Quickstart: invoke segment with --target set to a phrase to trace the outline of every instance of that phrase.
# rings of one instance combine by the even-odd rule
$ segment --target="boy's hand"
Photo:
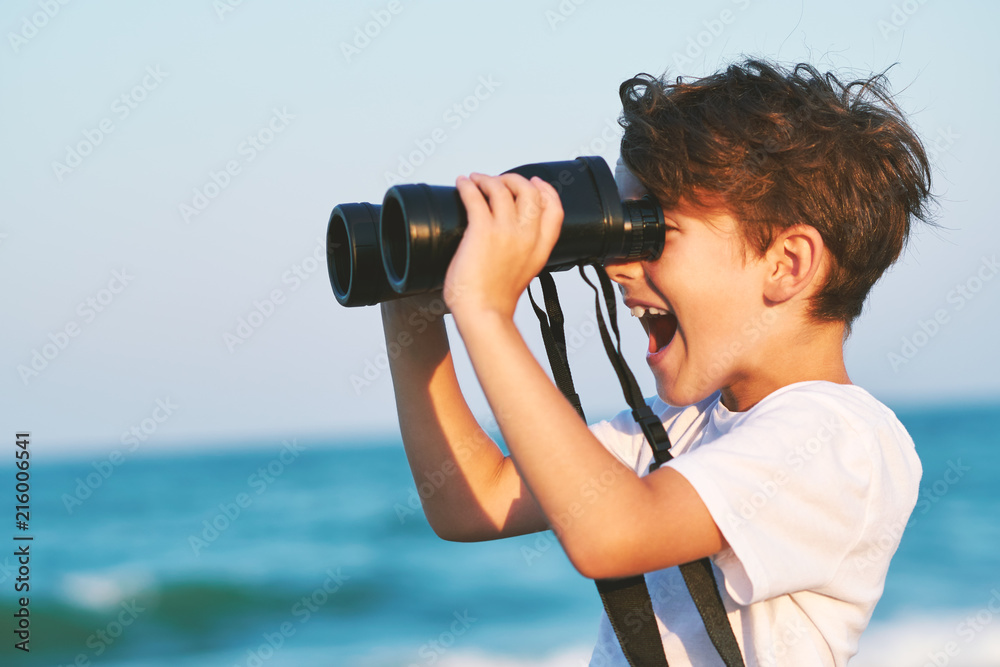
[[[530,282],[544,267],[559,235],[563,217],[562,206],[555,188],[537,176],[529,180],[518,174],[504,174],[495,178],[472,172],[469,178],[459,177],[455,183],[468,215],[468,226],[446,275],[444,293],[447,304],[455,316],[491,311],[511,319],[518,300]]]

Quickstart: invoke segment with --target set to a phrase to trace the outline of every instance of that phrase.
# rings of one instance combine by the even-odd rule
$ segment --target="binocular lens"
[[[349,294],[353,267],[350,255],[349,235],[347,229],[347,223],[341,211],[337,210],[332,214],[329,225],[327,238],[328,248],[328,253],[333,255],[334,261],[328,263],[332,284],[336,293],[341,294]]]
[[[378,236],[378,222],[380,215],[380,207],[369,203],[340,204],[334,208],[329,221],[327,235],[327,251],[329,275],[337,301],[345,306],[361,306],[372,305],[401,296],[392,289],[387,282],[381,259],[381,248]]]
[[[442,288],[447,269],[467,225],[467,215],[456,187],[403,184],[388,189],[381,207],[366,203],[340,205],[333,210],[328,229],[328,260],[331,282],[339,302],[346,306],[370,305],[401,296]],[[653,197],[622,202],[608,164],[600,157],[580,157],[575,160],[524,165],[509,171],[530,178],[536,175],[556,187],[564,213],[560,235],[545,267],[554,271],[615,258],[629,260],[658,257],[663,245],[665,226],[661,208]]]
[[[382,259],[390,286],[401,294],[411,294],[441,288],[450,261],[457,249],[467,223],[466,212],[456,188],[421,184],[396,185],[385,194],[380,221],[380,234],[382,241]]]
[[[387,197],[383,203],[384,218],[380,220],[380,229],[383,240],[384,265],[390,284],[399,282],[407,273],[410,255],[410,247],[409,230],[403,210],[401,202],[396,198]]]

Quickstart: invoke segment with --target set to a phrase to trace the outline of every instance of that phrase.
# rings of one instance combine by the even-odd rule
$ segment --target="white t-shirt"
[[[735,413],[722,406],[718,393],[685,409],[668,406],[657,398],[648,401],[670,435],[674,459],[667,463],[693,485],[730,546],[712,557],[720,592],[747,666],[844,666],[855,651],[883,589],[887,569],[917,498],[921,466],[910,437],[891,411],[858,386],[814,381],[793,384],[775,391],[748,411]],[[670,667],[723,665],[711,643],[677,567],[645,574],[664,647]],[[645,476],[653,454],[628,410],[611,420],[592,425],[591,431],[627,466]],[[590,667],[628,667],[614,632],[604,614]],[[650,508],[667,513],[671,508]]]

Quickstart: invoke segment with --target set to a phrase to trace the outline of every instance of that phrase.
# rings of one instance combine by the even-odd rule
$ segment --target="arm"
[[[461,178],[456,182],[469,215],[469,225],[446,279],[445,293],[477,374],[518,469],[575,567],[589,578],[625,576],[672,566],[719,552],[725,544],[719,530],[695,491],[679,473],[667,468],[641,478],[620,464],[597,440],[544,373],[512,323],[517,298],[543,266],[557,238],[563,213],[555,189],[539,179],[526,180],[514,174],[491,178],[473,174],[472,180]],[[593,484],[611,478],[611,484]]]
[[[493,539],[547,529],[544,516],[522,482],[512,463],[477,423],[461,393],[455,373],[442,316],[432,314],[444,310],[440,293],[396,300],[381,304],[387,348],[397,343],[402,350],[390,363],[400,428],[407,457],[430,525],[441,538],[459,541],[473,541]]]

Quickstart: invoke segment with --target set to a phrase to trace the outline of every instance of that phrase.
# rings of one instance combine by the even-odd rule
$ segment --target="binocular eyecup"
[[[327,234],[328,269],[335,296],[342,306],[364,306],[441,288],[449,264],[456,251],[468,222],[457,188],[422,184],[399,184],[387,190],[381,206],[365,203],[339,204],[330,216]],[[651,194],[637,200],[621,201],[608,163],[599,157],[588,156],[569,161],[530,164],[508,170],[528,178],[536,175],[556,188],[565,214],[560,233],[546,265],[547,270],[562,270],[576,266],[615,260],[655,259],[663,249],[665,226],[662,209]]]

